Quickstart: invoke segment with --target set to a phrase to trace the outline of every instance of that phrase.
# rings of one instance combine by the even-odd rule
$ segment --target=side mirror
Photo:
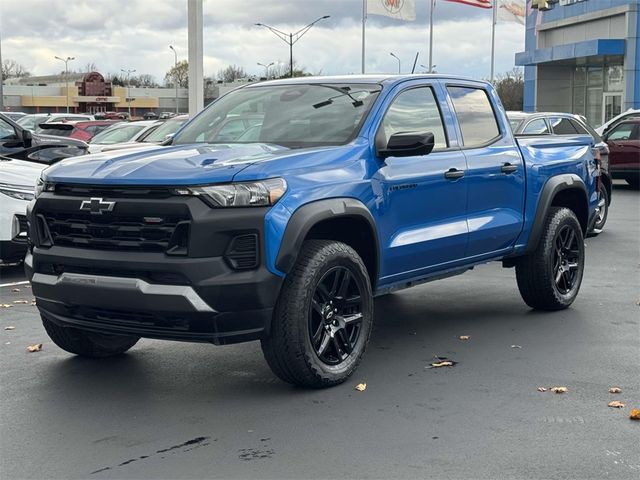
[[[434,136],[432,132],[397,132],[390,137],[386,145],[381,145],[384,141],[383,135],[376,140],[376,147],[378,156],[385,158],[393,156],[396,157],[421,156],[429,154],[434,149]]]
[[[30,148],[32,145],[32,141],[33,139],[31,131],[26,129],[22,131],[22,141],[25,148]]]
[[[166,134],[164,140],[159,144],[162,146],[167,146],[172,144],[175,133],[170,133],[172,134]]]

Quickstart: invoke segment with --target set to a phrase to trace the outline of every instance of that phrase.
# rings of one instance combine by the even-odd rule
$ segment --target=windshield
[[[183,119],[176,119],[168,120],[144,137],[140,141],[147,143],[156,142],[161,142],[165,140],[167,135],[173,134],[188,120],[185,118]]]
[[[257,86],[236,90],[221,98],[188,124],[176,135],[173,144],[206,143],[270,143],[292,148],[345,144],[354,139],[367,113],[381,89],[380,85],[370,84],[308,84],[300,85]]]
[[[120,125],[111,127],[99,133],[91,139],[90,143],[95,144],[104,144],[108,145],[113,144],[130,142],[137,134],[143,130],[147,126],[131,124],[129,125]]]

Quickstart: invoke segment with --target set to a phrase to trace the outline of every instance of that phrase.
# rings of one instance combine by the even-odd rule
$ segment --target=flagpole
[[[495,51],[495,33],[497,18],[498,0],[494,0],[492,8],[492,19],[491,42],[491,59],[490,76],[490,80],[492,84],[494,80]]]
[[[361,73],[365,75],[365,33],[367,14],[367,0],[363,0],[362,21],[362,41],[361,64]]]
[[[429,40],[429,58],[428,73],[432,73],[433,65],[433,17],[435,4],[435,0],[431,0],[430,17]]]

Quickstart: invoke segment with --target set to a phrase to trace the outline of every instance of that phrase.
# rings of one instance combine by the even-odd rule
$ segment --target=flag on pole
[[[444,0],[450,2],[459,3],[472,6],[481,8],[490,9],[492,8],[492,1],[490,0]]]
[[[415,0],[367,0],[367,5],[366,13],[369,15],[376,15],[385,16],[406,21],[414,21],[416,18],[416,4]]]
[[[525,7],[524,0],[497,0],[498,11],[497,17],[498,21],[509,22],[514,22],[523,25],[525,24]]]

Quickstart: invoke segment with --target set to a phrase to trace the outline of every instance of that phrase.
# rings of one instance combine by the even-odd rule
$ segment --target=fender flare
[[[281,272],[288,273],[295,263],[303,242],[312,227],[324,220],[341,217],[358,217],[365,220],[369,226],[373,234],[375,245],[375,258],[376,272],[379,271],[379,258],[380,252],[379,241],[375,221],[369,209],[358,199],[348,198],[334,198],[315,201],[301,206],[293,213],[288,222],[279,249],[275,265]]]
[[[588,213],[588,197],[587,188],[583,180],[577,174],[561,174],[552,177],[547,181],[543,188],[538,201],[535,217],[531,230],[525,252],[529,253],[535,250],[541,237],[548,212],[555,197],[560,191],[571,189],[580,191],[583,195],[586,208]]]

